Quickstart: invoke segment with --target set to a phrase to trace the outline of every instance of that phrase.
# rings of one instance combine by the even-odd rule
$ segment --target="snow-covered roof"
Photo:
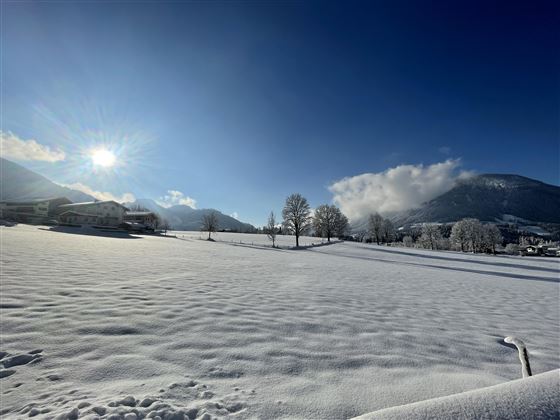
[[[60,214],[60,216],[71,214],[74,215],[90,217],[97,217],[97,215],[93,214],[85,213],[81,213],[76,211],[68,210],[70,211],[66,211]]]
[[[107,200],[103,201],[97,201],[85,202],[66,204],[60,206],[58,207],[65,208],[72,208],[84,206],[88,206],[93,204],[95,205],[110,204],[114,204],[128,210],[128,208],[121,204],[113,200]]]
[[[6,200],[0,201],[0,203],[4,204],[17,205],[21,205],[36,204],[45,202],[49,202],[57,200],[65,200],[71,203],[70,200],[65,197],[52,197],[50,198],[39,198],[24,200]]]
[[[124,215],[129,216],[142,216],[155,215],[155,213],[150,211],[129,211]]]

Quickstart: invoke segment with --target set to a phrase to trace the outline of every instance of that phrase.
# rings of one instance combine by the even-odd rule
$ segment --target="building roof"
[[[129,211],[124,215],[127,216],[142,216],[155,215],[155,213],[151,211]]]
[[[71,202],[68,198],[64,197],[53,197],[49,198],[37,198],[25,200],[4,200],[0,201],[0,203],[4,204],[19,205],[24,205],[35,204],[45,202],[49,202],[57,200],[64,200],[68,202],[68,203],[72,203]]]
[[[128,211],[128,208],[121,204],[113,200],[107,200],[103,201],[97,201],[85,202],[77,203],[65,204],[58,207],[65,208],[73,208],[95,204],[93,205],[110,204],[108,203],[115,204],[123,208]]]
[[[80,216],[93,217],[97,217],[99,216],[94,214],[82,213],[78,212],[69,210],[70,211],[66,211],[60,214],[60,216],[62,216],[70,214]]]

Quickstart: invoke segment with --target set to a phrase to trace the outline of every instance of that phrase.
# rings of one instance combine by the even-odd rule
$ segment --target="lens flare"
[[[98,166],[109,167],[113,166],[116,162],[116,157],[114,153],[109,150],[105,149],[97,149],[92,152],[91,157],[93,164]]]

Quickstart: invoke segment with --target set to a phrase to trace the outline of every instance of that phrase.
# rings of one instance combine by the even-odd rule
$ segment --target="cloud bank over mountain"
[[[168,190],[165,195],[156,200],[157,204],[165,208],[168,208],[175,205],[185,205],[190,207],[196,210],[196,200],[188,196],[185,196],[181,191],[173,190]]]
[[[473,173],[459,169],[461,164],[459,159],[450,159],[445,161],[426,166],[422,164],[412,165],[400,165],[378,173],[367,173],[342,179],[329,186],[329,190],[333,193],[333,200],[351,220],[359,220],[374,212],[385,214],[397,212],[415,208],[428,201],[450,190],[458,179],[470,177]]]
[[[112,200],[120,203],[127,202],[132,202],[136,200],[134,194],[127,192],[119,196],[115,195],[110,192],[103,191],[99,191],[95,190],[89,186],[79,182],[69,184],[58,184],[64,187],[79,191],[92,196],[99,200],[105,201]]]
[[[0,148],[2,157],[20,161],[40,161],[55,162],[63,160],[66,158],[65,152],[60,149],[53,150],[49,147],[39,143],[35,139],[23,140],[16,135],[9,131],[7,132],[0,131]]]

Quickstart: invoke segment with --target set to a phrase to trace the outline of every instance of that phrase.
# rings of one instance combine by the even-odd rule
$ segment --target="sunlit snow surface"
[[[389,407],[493,385],[522,377],[517,352],[503,343],[504,336],[517,335],[528,346],[534,374],[559,368],[559,261],[551,258],[493,257],[344,243],[299,250],[265,248],[266,236],[217,234],[218,242],[200,241],[198,232],[177,233],[180,238],[146,237],[113,238],[54,232],[42,227],[1,227],[1,351],[6,352],[0,383],[3,418],[56,416],[60,414],[87,416],[134,413],[138,416],[177,413],[201,419],[209,416],[240,418],[347,418]],[[293,238],[282,237],[281,246],[293,245]]]

